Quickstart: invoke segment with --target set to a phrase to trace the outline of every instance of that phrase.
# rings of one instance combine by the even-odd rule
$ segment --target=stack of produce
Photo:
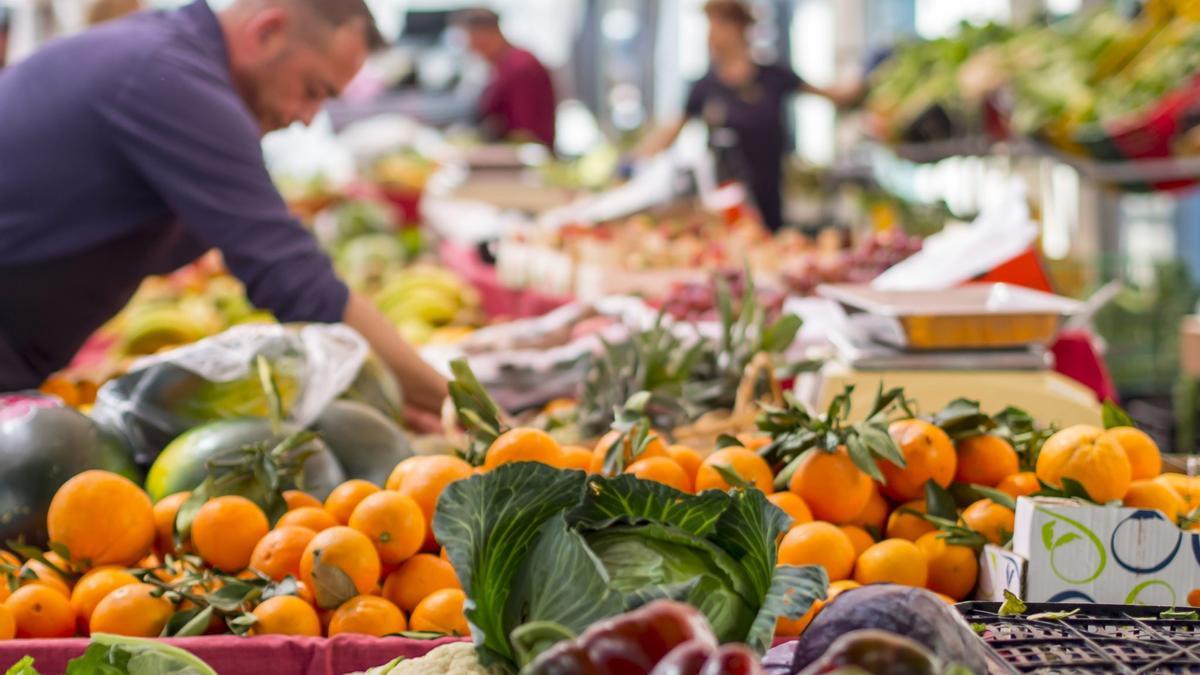
[[[297,470],[296,448],[259,456],[257,466],[222,464],[193,491],[175,493],[152,503],[150,496],[129,479],[103,471],[85,471],[59,488],[48,508],[49,551],[18,545],[0,557],[0,638],[51,638],[102,633],[139,637],[186,636],[231,632],[237,634],[329,635],[355,633],[380,636],[407,632],[467,635],[463,594],[453,568],[440,554],[430,526],[437,497],[448,482],[473,474],[466,462],[447,457],[412,458],[397,465],[384,490],[369,481],[351,480],[336,487],[323,503],[305,492],[281,489],[279,478]],[[279,471],[265,477],[255,471],[263,465]]]
[[[995,26],[965,27],[956,37],[904,46],[875,73],[869,107],[882,122],[878,136],[889,141],[926,141],[953,138],[982,129],[986,94],[1005,91],[1008,131],[1050,141],[1065,151],[1112,160],[1194,154],[1196,145],[1187,132],[1195,124],[1183,114],[1199,93],[1194,78],[1200,71],[1200,22],[1172,3],[1153,2],[1137,18],[1127,18],[1111,8],[1084,13],[1047,26],[1033,26],[1013,31]]]

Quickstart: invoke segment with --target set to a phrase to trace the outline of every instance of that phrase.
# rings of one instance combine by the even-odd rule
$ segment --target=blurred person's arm
[[[633,151],[633,156],[639,158],[647,158],[665,151],[673,145],[688,120],[684,117],[680,117],[656,128],[644,138]]]
[[[448,393],[446,380],[422,359],[415,349],[400,337],[396,329],[368,299],[358,293],[351,293],[346,304],[343,322],[357,331],[366,339],[376,353],[396,376],[402,388],[408,421],[416,430],[430,432],[440,429],[438,413]]]
[[[852,108],[858,106],[865,98],[868,90],[864,80],[860,79],[855,79],[837,83],[828,87],[819,87],[803,82],[800,89],[802,93],[817,95],[830,101],[840,108]]]

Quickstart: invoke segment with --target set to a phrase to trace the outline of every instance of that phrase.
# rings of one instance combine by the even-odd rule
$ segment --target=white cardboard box
[[[1200,534],[1181,530],[1156,510],[1084,505],[1070,500],[1042,498],[1019,498],[1011,552],[989,545],[981,555],[980,599],[1000,600],[1006,587],[1030,602],[1086,602],[1172,606],[1186,605],[1189,593],[1200,588]]]

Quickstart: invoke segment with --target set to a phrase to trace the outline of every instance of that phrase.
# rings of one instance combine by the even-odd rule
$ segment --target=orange
[[[953,443],[945,432],[938,427],[922,420],[911,419],[892,423],[889,427],[889,433],[900,448],[906,460],[906,466],[901,468],[887,460],[878,460],[878,465],[885,479],[882,488],[885,495],[897,501],[906,501],[918,499],[924,495],[926,483],[931,480],[946,488],[954,478],[957,466],[957,457]]]
[[[682,492],[693,492],[693,482],[682,467],[673,460],[666,457],[650,457],[636,461],[627,466],[624,472],[632,474],[641,479],[659,482]]]
[[[997,489],[1015,499],[1022,496],[1032,496],[1041,490],[1041,486],[1038,481],[1036,474],[1032,472],[1020,472],[1005,477],[996,486]]]
[[[338,526],[337,520],[321,507],[303,506],[287,512],[276,522],[276,528],[287,527],[302,527],[317,532]]]
[[[412,630],[459,636],[466,636],[470,634],[463,607],[466,599],[464,592],[459,589],[443,589],[434,592],[422,600],[412,612],[410,623]]]
[[[854,578],[859,584],[890,583],[918,587],[924,587],[928,578],[928,564],[924,555],[914,542],[902,539],[887,539],[868,548],[857,561]]]
[[[166,553],[172,553],[176,551],[174,537],[176,517],[181,506],[191,496],[191,492],[186,491],[166,496],[153,506],[153,514],[156,527],[156,547],[159,552]]]
[[[872,480],[871,485],[871,492],[867,504],[860,513],[851,520],[849,524],[857,525],[866,528],[872,528],[879,533],[884,533],[889,515],[890,506],[879,490],[879,485]]]
[[[1156,509],[1162,512],[1170,522],[1176,523],[1181,515],[1186,515],[1187,504],[1172,490],[1161,482],[1150,480],[1135,480],[1131,484],[1123,500],[1125,506],[1143,509]]]
[[[388,576],[383,585],[383,596],[406,612],[412,612],[423,598],[439,590],[461,587],[452,565],[438,556],[422,552],[406,561],[394,572]]]
[[[839,527],[849,538],[853,545],[856,557],[876,542],[874,538],[865,530],[859,526],[849,525],[844,525]]]
[[[1012,445],[1002,438],[992,435],[980,435],[965,439],[958,444],[957,467],[954,478],[957,482],[994,487],[1007,477],[1019,472],[1019,457]]]
[[[666,445],[658,433],[651,431],[649,435],[649,439],[644,449],[637,457],[633,457],[633,448],[631,438],[627,434],[623,441],[623,464],[627,465],[638,459],[643,459],[651,457],[665,457],[669,456]],[[613,431],[600,438],[593,450],[592,461],[588,469],[592,473],[602,473],[605,457],[610,447],[617,442],[620,432]]]
[[[1188,594],[1187,601],[1189,606],[1197,607],[1200,606],[1200,588],[1191,590]]]
[[[774,476],[767,462],[756,453],[743,447],[732,446],[714,452],[704,459],[696,474],[695,487],[697,492],[711,489],[728,490],[732,487],[714,467],[720,466],[730,470],[742,479],[768,495],[774,491]]]
[[[50,541],[66,546],[74,560],[86,566],[130,565],[149,553],[156,537],[156,530],[153,506],[149,498],[141,488],[124,477],[104,471],[85,471],[69,480],[59,488],[51,502],[47,515],[48,532]]]
[[[347,525],[356,506],[367,497],[381,491],[379,487],[369,481],[358,479],[352,479],[341,484],[334,489],[325,500],[324,509],[341,525]]]
[[[927,512],[926,502],[922,500],[916,500],[901,505],[889,515],[885,534],[888,539],[903,539],[911,541],[915,541],[925,534],[936,530],[935,526],[919,516],[905,511],[915,511],[922,514]]]
[[[776,637],[798,637],[804,632],[824,606],[825,602],[818,599],[813,604],[807,613],[799,619],[791,619],[781,616],[777,619],[775,633]]]
[[[974,590],[978,577],[979,568],[978,559],[974,549],[964,546],[948,544],[945,538],[939,532],[933,532],[923,535],[915,543],[925,557],[928,565],[928,588],[937,593],[943,594],[957,601],[965,599]]]
[[[419,552],[425,540],[426,528],[425,518],[419,506],[412,498],[393,491],[383,491],[370,495],[359,503],[350,517],[349,526],[368,536],[374,544],[382,564],[395,565]]]
[[[474,469],[465,461],[458,458],[442,455],[412,457],[398,464],[387,482],[387,489],[397,491],[415,500],[421,508],[426,520],[426,547],[432,547],[435,543],[432,526],[437,501],[445,487],[452,482],[474,475]]]
[[[439,552],[439,556],[442,560],[449,561],[448,552],[446,548],[442,547]]]
[[[592,459],[592,451],[586,448],[578,446],[567,446],[562,448],[563,457],[562,468],[585,471],[589,470]]]
[[[91,633],[107,633],[134,637],[157,638],[175,611],[174,605],[164,597],[156,597],[159,592],[155,586],[148,584],[134,584],[119,587],[104,597],[96,607],[89,624]]]
[[[667,452],[670,458],[676,462],[694,482],[698,470],[703,461],[703,457],[695,450],[687,446],[679,445],[672,445],[667,448]]]
[[[317,559],[324,565],[340,568],[351,580],[360,594],[366,594],[373,590],[380,576],[380,562],[375,547],[369,537],[350,527],[338,526],[319,533],[310,541],[302,556],[300,566],[300,579],[315,589],[313,578],[313,570]]]
[[[1015,514],[1011,509],[993,502],[989,499],[982,499],[968,506],[962,513],[961,518],[966,527],[984,536],[991,544],[1002,545],[1010,538],[1014,530]]]
[[[289,576],[299,578],[300,561],[307,546],[318,533],[310,529],[296,526],[281,526],[267,533],[254,547],[249,564],[251,568],[278,582]]]
[[[304,582],[298,580],[296,583],[296,596],[298,597],[310,605],[315,607],[316,603],[314,592],[310,586]]]
[[[1036,468],[1037,478],[1049,485],[1062,489],[1062,478],[1070,478],[1080,483],[1095,502],[1102,504],[1123,498],[1132,480],[1132,468],[1127,454],[1118,443],[1115,436],[1107,434],[1097,427],[1079,425],[1059,431],[1046,441],[1037,459]]]
[[[852,589],[861,587],[861,584],[851,579],[837,581],[831,582],[827,591],[826,600],[831,601],[841,593]]]
[[[192,524],[191,537],[193,547],[202,559],[219,570],[232,573],[244,569],[249,563],[255,547],[270,529],[267,517],[257,504],[243,497],[230,495],[216,498],[205,503],[198,511]]]
[[[65,596],[70,597],[71,590],[63,576],[50,567],[36,560],[27,560],[22,567],[22,585],[41,585],[49,587]],[[27,579],[29,573],[34,574],[34,579]]]
[[[564,467],[564,457],[562,448],[556,440],[544,431],[532,428],[516,428],[503,433],[492,442],[487,451],[483,467],[487,471],[507,463],[518,462],[538,462],[559,468]]]
[[[783,511],[792,518],[792,526],[794,526],[813,521],[812,513],[802,498],[789,491],[784,491],[769,495],[767,500]]]
[[[957,601],[953,598],[949,596],[942,593],[934,593],[940,600],[949,605],[956,605]]]
[[[295,596],[275,596],[258,605],[252,613],[257,619],[252,631],[256,635],[292,635],[318,637],[322,634],[320,621],[314,608],[303,600]]]
[[[785,534],[779,545],[778,563],[788,565],[819,565],[824,567],[831,581],[843,580],[849,577],[853,569],[856,556],[853,542],[850,537],[836,526],[825,522],[812,522],[795,526]]]
[[[312,507],[323,508],[322,502],[315,497],[309,494],[299,490],[288,490],[283,492],[283,496],[286,504],[289,511],[304,507]]]
[[[1162,460],[1160,450],[1154,440],[1147,433],[1132,427],[1116,427],[1106,431],[1104,435],[1117,444],[1125,453],[1130,463],[1132,480],[1139,480],[1151,479],[1162,473]]]
[[[789,481],[789,490],[802,498],[812,511],[814,518],[839,524],[849,522],[864,510],[871,498],[872,482],[869,476],[857,468],[843,446],[835,452],[813,451],[802,461]]]
[[[16,637],[23,639],[52,638],[63,638],[73,636],[76,626],[75,614],[67,597],[58,591],[48,586],[40,584],[31,584],[20,588],[13,592],[5,602],[5,606],[11,611],[16,625]]]
[[[328,630],[329,637],[344,633],[362,634],[380,637],[405,631],[407,627],[403,612],[392,603],[380,597],[367,595],[361,595],[350,599],[335,610],[330,619]]]
[[[13,610],[0,602],[0,641],[12,640],[16,635],[16,621]]]
[[[94,569],[83,576],[76,584],[71,593],[70,600],[80,626],[86,628],[97,605],[112,591],[123,586],[138,584],[139,580],[122,568],[113,566]]]
[[[1167,487],[1185,503],[1188,513],[1200,506],[1200,479],[1176,473],[1164,473],[1151,480]]]

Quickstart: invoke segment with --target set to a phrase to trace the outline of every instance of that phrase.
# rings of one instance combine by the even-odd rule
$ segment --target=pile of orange
[[[34,560],[23,563],[9,554],[0,554],[1,571],[22,567],[20,587],[10,592],[6,575],[0,572],[0,639],[69,637],[97,632],[156,638],[176,612],[195,607],[193,602],[152,582],[174,582],[186,572],[204,571],[214,582],[203,588],[182,589],[190,594],[215,591],[222,584],[216,574],[296,581],[294,595],[275,596],[252,607],[254,634],[328,635],[349,632],[380,636],[410,630],[466,636],[469,632],[463,608],[466,599],[453,568],[432,538],[429,522],[438,497],[448,483],[475,473],[464,461],[448,457],[415,457],[398,464],[387,489],[357,479],[335,488],[324,503],[298,490],[284,494],[289,510],[272,526],[260,506],[241,496],[211,498],[198,509],[182,551],[177,549],[174,527],[178,511],[190,495],[184,492],[153,503],[137,485],[115,474],[90,470],[71,479],[56,494],[48,514],[50,540],[71,553],[68,561],[51,552],[44,556],[53,567]],[[322,568],[335,568],[352,583],[346,597],[318,598],[314,576]],[[204,562],[201,569],[176,561],[173,568],[159,562],[177,553],[191,553]]]

